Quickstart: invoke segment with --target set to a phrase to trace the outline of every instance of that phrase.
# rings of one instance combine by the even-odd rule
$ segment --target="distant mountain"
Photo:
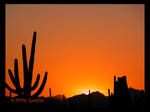
[[[109,104],[108,100],[109,102],[108,96],[106,96],[98,91],[94,91],[96,92],[92,92],[90,95],[82,94],[76,95],[72,97],[68,98],[64,98],[67,100],[65,100],[65,104],[67,108],[77,108],[77,109],[79,108],[88,109],[89,107],[93,109],[107,109],[109,105]],[[129,88],[129,92],[131,100],[131,103],[133,108],[136,107],[143,107],[144,105],[144,97],[142,95],[142,91],[137,89],[131,88]],[[39,97],[35,99],[32,100],[32,102],[37,102],[41,103],[42,102],[51,102],[58,106],[60,106],[60,107],[64,105],[63,101],[62,103],[63,95],[57,95],[52,97],[52,100],[49,99],[49,97]],[[12,97],[11,100],[11,102],[23,102],[22,99],[16,97]],[[8,97],[6,97],[6,100],[10,101],[10,98]]]
[[[88,108],[90,105],[90,107],[95,109],[102,108],[107,108],[108,106],[108,98],[104,95],[98,91],[94,92],[92,92],[89,97],[89,95],[82,94],[73,96],[73,97],[68,98],[68,101],[71,106],[77,108]]]
[[[67,102],[70,102],[68,103],[71,107],[78,108],[88,108],[90,106],[92,108],[97,109],[101,109],[108,108],[109,104],[109,101],[108,96],[106,96],[98,91],[94,92],[93,91],[90,95],[91,101],[90,103],[89,96],[89,95],[82,94],[76,95],[67,99]],[[129,88],[129,92],[131,100],[132,103],[131,103],[133,107],[138,105],[143,106],[144,102],[143,97],[140,95],[142,95],[142,91],[137,89],[131,88]]]
[[[134,95],[132,94],[138,94],[138,95],[142,93],[140,92],[144,90],[140,90],[136,89],[130,87],[129,90],[130,94]]]
[[[91,107],[94,108],[108,108],[108,102],[109,104],[108,100],[108,97],[107,97],[103,94],[98,91],[91,93]]]
[[[129,88],[129,90],[131,101],[133,106],[139,105],[144,106],[144,96],[142,96],[142,92],[144,95],[144,91],[142,90],[135,89],[133,88]]]

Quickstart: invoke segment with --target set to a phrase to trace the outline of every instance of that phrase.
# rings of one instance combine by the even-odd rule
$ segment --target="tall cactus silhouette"
[[[33,37],[32,43],[31,52],[29,63],[29,65],[28,67],[26,53],[26,48],[24,44],[23,43],[22,48],[23,64],[24,80],[24,86],[22,89],[21,87],[19,79],[18,65],[18,61],[16,58],[14,61],[14,76],[11,70],[10,69],[8,70],[10,78],[11,78],[12,82],[15,87],[15,89],[11,88],[6,82],[6,88],[12,92],[18,94],[19,97],[28,98],[32,97],[33,98],[37,97],[43,90],[45,86],[47,78],[47,72],[45,72],[45,74],[44,78],[40,87],[37,91],[37,92],[32,95],[31,96],[31,92],[37,88],[40,78],[40,74],[38,74],[35,82],[33,86],[32,85],[33,70],[34,64],[35,47],[36,41],[36,32],[34,32]]]

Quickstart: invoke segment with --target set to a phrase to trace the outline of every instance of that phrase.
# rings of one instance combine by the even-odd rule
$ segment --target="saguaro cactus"
[[[35,82],[33,86],[31,86],[32,84],[33,69],[34,65],[34,56],[35,52],[36,36],[36,32],[34,32],[32,43],[31,52],[29,63],[29,65],[28,67],[26,53],[26,49],[25,45],[22,45],[22,49],[23,63],[24,80],[24,86],[25,87],[21,88],[19,79],[18,66],[18,61],[16,58],[14,61],[14,77],[12,72],[9,68],[9,71],[8,69],[9,75],[15,87],[15,89],[11,88],[6,82],[6,85],[7,89],[14,93],[18,94],[19,97],[29,98],[32,97],[37,97],[43,90],[46,83],[47,77],[47,72],[45,72],[45,75],[41,85],[37,92],[32,95],[31,94],[32,91],[36,89],[40,79],[40,74],[38,74]]]

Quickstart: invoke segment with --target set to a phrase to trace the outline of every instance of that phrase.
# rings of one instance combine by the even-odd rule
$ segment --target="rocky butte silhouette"
[[[142,106],[144,102],[144,92],[143,90],[138,92],[139,91],[132,88],[129,89],[127,83],[126,76],[120,77],[119,76],[117,81],[116,78],[116,76],[114,76],[114,93],[110,95],[110,91],[108,88],[109,98],[109,107],[110,111],[114,111],[118,112],[123,111],[123,112],[132,111],[140,111],[144,110],[143,106]],[[137,94],[138,93],[140,92],[140,94]],[[136,96],[138,95],[138,97]]]

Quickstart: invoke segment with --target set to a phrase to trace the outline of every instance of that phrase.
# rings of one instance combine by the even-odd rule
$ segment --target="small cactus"
[[[51,88],[49,88],[50,98],[51,99],[52,98],[51,93]]]
[[[110,89],[108,89],[108,94],[110,98]]]
[[[112,100],[113,94],[111,93],[110,95],[110,89],[108,89],[108,97],[109,105],[109,109],[112,109],[112,105],[113,101]]]
[[[66,107],[66,99],[63,93],[63,104],[64,110]]]
[[[10,99],[10,103],[12,98],[11,94],[11,90],[10,93],[10,97],[9,95]]]
[[[91,92],[89,88],[88,100],[88,108],[91,109]]]

